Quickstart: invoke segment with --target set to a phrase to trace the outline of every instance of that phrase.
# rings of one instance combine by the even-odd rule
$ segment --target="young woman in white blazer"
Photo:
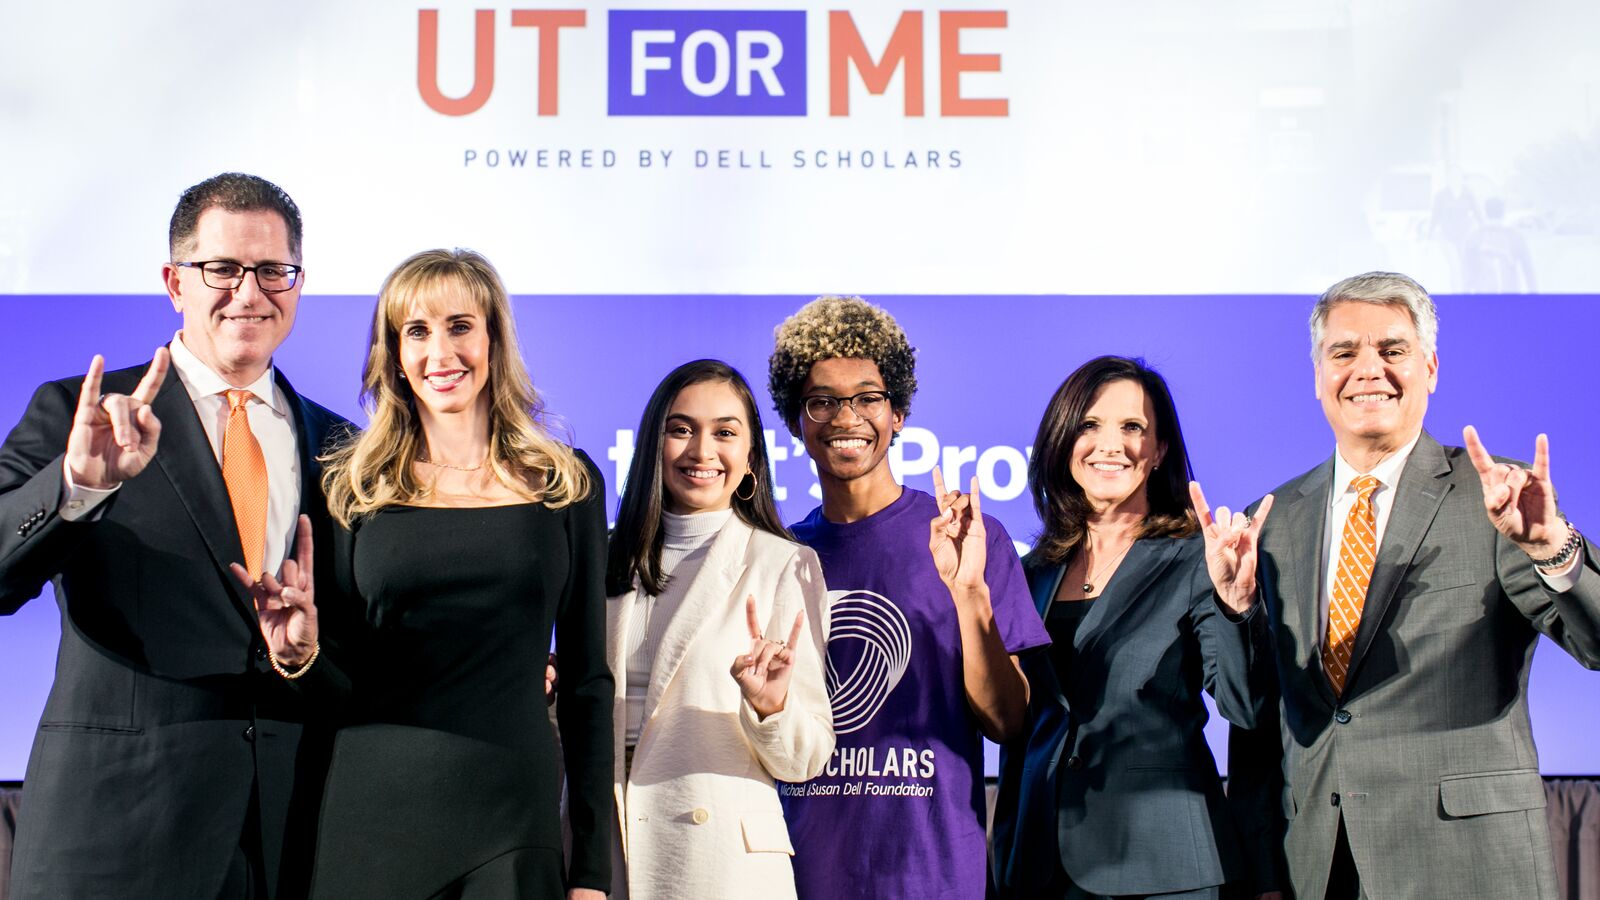
[[[759,411],[746,380],[719,360],[698,360],[678,367],[656,388],[644,413],[608,556],[607,654],[615,680],[615,786],[617,821],[611,898],[744,897],[753,889],[768,897],[793,897],[792,852],[775,781],[804,782],[820,773],[834,749],[834,733],[822,666],[826,591],[817,556],[791,539],[775,508]]]

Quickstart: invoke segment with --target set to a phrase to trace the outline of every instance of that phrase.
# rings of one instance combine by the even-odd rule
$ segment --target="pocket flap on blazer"
[[[1446,814],[1455,817],[1463,817],[1510,811],[1540,809],[1546,807],[1546,793],[1538,770],[1509,771],[1450,776],[1440,780],[1441,804]]]
[[[781,812],[767,811],[746,811],[741,814],[741,823],[747,852],[773,852],[784,853],[792,856],[794,852],[785,821]]]

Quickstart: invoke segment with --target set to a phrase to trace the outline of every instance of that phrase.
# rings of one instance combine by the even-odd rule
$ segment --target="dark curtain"
[[[1600,778],[1547,778],[1545,782],[1548,801],[1547,815],[1558,880],[1563,896],[1571,900],[1600,899]],[[21,789],[0,787],[0,900],[7,900],[12,842],[21,796]],[[988,788],[992,806],[993,784]]]
[[[1600,900],[1600,778],[1546,777],[1545,782],[1547,801],[1547,817],[1560,894],[1567,900]],[[995,785],[992,779],[987,787],[987,800],[991,816],[994,808]]]
[[[1572,900],[1587,898],[1600,898],[1600,779],[1584,778],[1546,778],[1548,821],[1558,880],[1563,896]]]
[[[17,814],[21,799],[21,789],[0,787],[0,900],[7,900],[9,893],[11,851],[15,830]]]

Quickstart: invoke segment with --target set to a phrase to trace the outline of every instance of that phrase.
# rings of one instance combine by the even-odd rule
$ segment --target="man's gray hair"
[[[1311,353],[1314,363],[1320,363],[1320,353],[1328,316],[1335,305],[1347,302],[1360,302],[1403,307],[1409,314],[1425,353],[1430,354],[1436,351],[1438,320],[1435,306],[1429,294],[1419,283],[1404,274],[1374,271],[1341,280],[1326,290],[1318,299],[1310,317]]]

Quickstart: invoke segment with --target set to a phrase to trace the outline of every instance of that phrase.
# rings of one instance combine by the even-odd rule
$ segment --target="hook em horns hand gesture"
[[[1189,484],[1191,500],[1202,527],[1207,568],[1216,591],[1223,604],[1236,615],[1246,614],[1255,601],[1257,592],[1256,574],[1260,535],[1273,503],[1273,497],[1270,493],[1262,499],[1253,517],[1240,512],[1231,512],[1225,507],[1218,507],[1214,516],[1199,483],[1192,480]]]
[[[1465,426],[1463,436],[1469,457],[1479,476],[1487,515],[1492,525],[1534,559],[1546,559],[1559,553],[1572,532],[1557,508],[1555,492],[1550,477],[1549,444],[1546,434],[1537,435],[1533,465],[1530,470],[1508,463],[1497,463],[1489,453],[1473,426]]]
[[[930,550],[940,578],[951,588],[953,592],[987,590],[984,578],[986,563],[986,534],[979,497],[979,479],[975,476],[971,479],[970,492],[947,491],[940,469],[936,465],[932,472],[939,515],[930,521]]]
[[[230,570],[249,593],[255,605],[263,637],[269,650],[280,664],[290,667],[301,667],[309,662],[317,645],[318,633],[317,609],[314,603],[312,528],[309,518],[302,514],[298,518],[294,557],[285,560],[277,578],[266,572],[257,582],[241,564],[230,564]]]
[[[747,596],[746,603],[747,622],[751,643],[750,651],[735,658],[729,672],[739,686],[745,698],[760,718],[764,719],[785,707],[790,678],[793,670],[795,650],[803,632],[805,614],[803,610],[797,614],[787,640],[769,640],[765,638],[757,613],[754,596]]]
[[[165,379],[170,359],[168,349],[157,348],[149,367],[132,394],[101,394],[105,362],[101,355],[94,356],[83,382],[68,439],[64,464],[73,485],[102,490],[113,488],[143,471],[156,452],[161,426],[150,406]]]

